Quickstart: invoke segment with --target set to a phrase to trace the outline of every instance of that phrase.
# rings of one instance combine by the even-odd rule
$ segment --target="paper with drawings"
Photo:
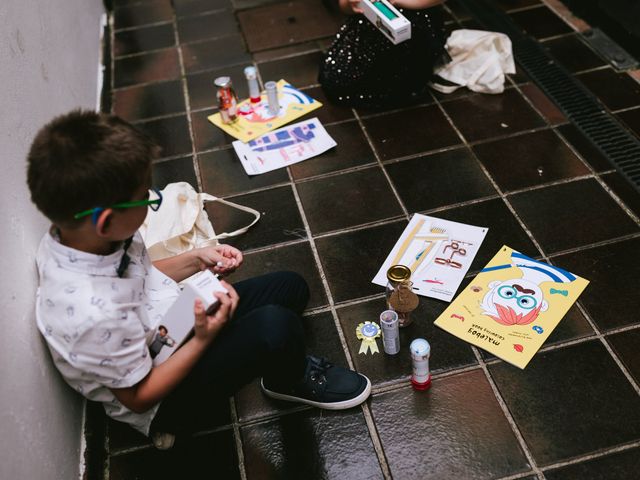
[[[336,142],[331,138],[317,118],[296,123],[271,132],[246,143],[235,140],[232,144],[247,174],[254,175],[265,173],[276,169],[285,167],[316,156],[336,146]]]
[[[393,265],[400,264],[409,267],[412,273],[413,290],[420,295],[447,301],[451,301],[470,266],[489,228],[473,226],[418,214],[414,214],[412,218],[371,283],[383,286],[387,284],[386,272]]]

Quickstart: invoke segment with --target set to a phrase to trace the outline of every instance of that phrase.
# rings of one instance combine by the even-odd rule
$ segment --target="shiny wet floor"
[[[320,479],[396,478],[437,479],[530,478],[564,479],[637,478],[640,457],[640,195],[521,71],[509,78],[503,95],[491,96],[462,91],[449,95],[435,94],[420,105],[398,111],[372,112],[335,107],[325,101],[316,79],[318,62],[342,20],[315,0],[157,0],[139,1],[115,0],[112,21],[111,110],[153,135],[163,148],[163,158],[154,164],[155,185],[185,180],[198,189],[259,209],[264,217],[252,230],[230,242],[245,251],[245,266],[231,281],[277,269],[292,269],[304,275],[313,293],[304,322],[309,351],[368,374],[374,385],[372,398],[362,407],[343,412],[327,412],[270,401],[252,383],[223,405],[213,406],[198,435],[181,439],[172,451],[157,452],[144,437],[107,420],[105,469],[99,463],[91,475],[115,480],[163,478]],[[382,288],[369,283],[412,214],[416,212],[490,228],[470,273],[477,272],[503,244],[581,275],[592,283],[524,372],[433,327],[433,321],[447,304],[422,297],[415,323],[401,332],[402,352],[396,357],[358,355],[355,325],[376,318],[383,307]],[[248,178],[235,156],[230,138],[205,120],[215,109],[214,77],[230,74],[241,98],[248,95],[241,69],[255,63],[263,81],[283,78],[326,105],[315,113],[339,145],[331,152],[285,169]],[[632,132],[640,135],[640,85],[625,73],[615,71],[551,10],[539,0],[494,0],[524,30],[534,37]],[[426,337],[432,345],[433,388],[425,394],[410,389],[407,345],[414,337]],[[239,213],[214,204],[207,208],[217,231],[233,230],[247,220]],[[445,6],[449,29],[482,27],[453,0]],[[98,433],[103,421],[101,415],[93,421]]]

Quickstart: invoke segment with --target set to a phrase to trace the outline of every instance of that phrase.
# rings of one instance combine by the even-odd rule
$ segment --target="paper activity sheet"
[[[336,142],[331,138],[317,118],[308,120],[287,126],[269,133],[246,143],[239,141],[234,141],[232,145],[248,175],[254,175],[261,174],[305,160],[318,155],[336,146]]]
[[[477,346],[522,369],[527,365],[586,287],[589,281],[563,269],[528,257],[504,245],[486,266],[458,296],[436,320],[434,324],[463,340]]]
[[[386,272],[391,266],[399,264],[409,267],[412,272],[413,289],[417,294],[446,301],[451,301],[470,266],[489,228],[473,226],[414,213],[412,218],[374,278],[372,283],[386,287],[387,281]]]
[[[321,103],[290,85],[284,80],[277,81],[279,108],[277,115],[272,115],[269,110],[267,97],[265,93],[261,94],[260,103],[252,104],[248,98],[238,104],[238,119],[231,124],[224,124],[219,112],[207,117],[209,121],[229,134],[243,142],[247,142],[284,125],[322,106]]]

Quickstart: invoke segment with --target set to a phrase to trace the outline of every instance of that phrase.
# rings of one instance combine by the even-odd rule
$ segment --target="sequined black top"
[[[435,7],[418,11],[398,8],[411,23],[412,33],[410,39],[395,45],[380,32],[361,14],[351,15],[340,29],[320,66],[319,81],[326,95],[332,102],[350,106],[357,106],[374,109],[397,107],[418,103],[427,92],[427,83],[435,65],[442,57],[446,38],[441,7]]]

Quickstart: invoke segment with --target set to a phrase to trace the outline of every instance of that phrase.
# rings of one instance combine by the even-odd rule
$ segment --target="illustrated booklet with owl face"
[[[586,287],[589,281],[555,266],[532,259],[504,245],[494,257],[436,320],[435,324],[450,333],[520,368],[524,369]]]

